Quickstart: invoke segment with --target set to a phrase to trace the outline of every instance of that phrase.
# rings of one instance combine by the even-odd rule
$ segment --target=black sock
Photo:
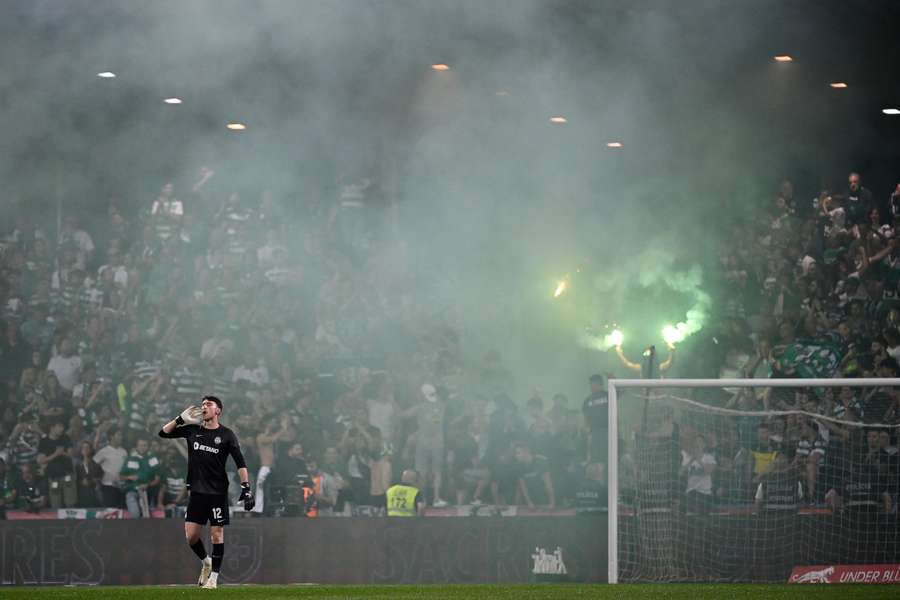
[[[212,547],[212,571],[218,573],[220,569],[223,560],[224,550],[225,545],[224,542],[219,544],[214,543]]]
[[[190,546],[190,547],[198,557],[201,561],[206,559],[207,555],[202,540],[198,540],[198,541]]]

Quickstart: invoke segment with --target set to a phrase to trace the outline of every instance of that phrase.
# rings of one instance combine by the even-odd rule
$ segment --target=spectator
[[[101,468],[103,472],[100,484],[100,496],[103,506],[117,508],[124,505],[124,497],[121,484],[120,474],[128,454],[122,446],[123,437],[121,431],[113,428],[108,435],[108,443],[97,451],[93,459]]]
[[[335,516],[334,508],[337,502],[338,494],[337,481],[330,475],[322,470],[317,459],[311,457],[306,461],[315,487],[314,489],[317,501],[318,516]]]
[[[373,458],[370,468],[371,474],[371,481],[369,493],[369,504],[379,508],[386,509],[386,491],[392,485],[393,474],[391,449],[385,445],[377,428],[372,428],[369,443],[370,452]]]
[[[35,466],[29,463],[21,466],[21,474],[16,492],[16,499],[18,502],[18,507],[29,512],[37,513],[48,506],[49,502],[48,495],[48,488],[46,480],[38,475]]]
[[[178,507],[186,507],[188,498],[188,489],[186,481],[187,462],[176,447],[171,445],[164,450],[160,474],[160,482],[156,504],[166,511],[167,516],[174,516],[174,510]]]
[[[365,394],[369,425],[378,428],[385,443],[393,444],[394,422],[398,409],[394,397],[392,385],[389,378],[383,374],[373,375]]]
[[[15,473],[8,465],[5,457],[0,456],[0,520],[6,520],[7,516],[7,510],[14,509],[17,503],[18,483]]]
[[[530,447],[524,443],[518,443],[514,445],[515,459],[519,466],[520,472],[518,479],[518,495],[530,509],[540,505],[552,510],[556,505],[556,495],[550,471],[549,461],[545,457],[532,454]]]
[[[22,372],[30,363],[32,359],[32,348],[19,334],[19,329],[15,322],[10,321],[6,323],[4,338],[0,342],[0,384],[5,384],[14,390],[19,381]]]
[[[319,466],[323,477],[323,490],[334,491],[333,513],[338,514],[343,513],[349,492],[349,482],[345,467],[341,466],[340,455],[337,449],[333,447],[327,447],[323,455],[323,460]],[[324,487],[324,483],[327,479],[333,482],[333,487]]]
[[[555,435],[563,430],[568,411],[568,399],[566,395],[562,393],[555,393],[552,399],[552,404],[546,415],[551,423],[551,429]],[[589,418],[585,415],[586,420]]]
[[[444,433],[446,405],[439,397],[436,389],[431,383],[424,383],[420,389],[420,399],[418,403],[398,414],[399,417],[415,417],[417,424],[414,440],[410,440],[415,446],[415,462],[416,472],[421,474],[424,481],[432,482],[433,505],[438,508],[447,506],[447,502],[441,497],[441,489],[443,473],[444,449]]]
[[[872,201],[872,194],[868,189],[862,186],[859,173],[853,172],[848,175],[848,186],[846,194],[846,207],[848,219],[851,224],[857,224],[865,221],[867,213],[874,207]]]
[[[696,435],[690,448],[682,451],[681,474],[686,479],[685,498],[685,512],[705,515],[709,513],[714,503],[713,488],[713,477],[717,464],[714,455],[708,451],[706,440],[704,436]]]
[[[795,468],[802,478],[805,484],[805,496],[810,502],[814,502],[817,497],[817,484],[821,467],[824,463],[827,445],[819,434],[819,427],[814,421],[804,420],[801,430],[801,435],[795,451]]]
[[[158,196],[151,205],[150,212],[151,222],[157,236],[164,242],[173,236],[180,235],[181,220],[184,214],[184,204],[174,196],[174,184],[166,183],[162,188]]]
[[[72,449],[71,439],[65,434],[65,424],[60,421],[54,421],[50,426],[48,435],[41,439],[38,445],[38,451],[37,462],[44,470],[48,485],[50,506],[55,509],[74,506],[77,500],[77,486],[75,480],[71,455]]]
[[[256,444],[260,460],[260,467],[257,474],[256,487],[256,505],[253,512],[262,513],[266,510],[266,500],[268,496],[266,482],[275,464],[275,450],[276,444],[289,442],[293,440],[294,436],[290,423],[290,417],[285,415],[281,418],[271,416],[265,424],[263,431],[256,436]]]
[[[64,337],[61,341],[58,354],[51,358],[47,366],[47,370],[55,376],[58,383],[65,391],[71,393],[74,387],[79,381],[82,364],[81,358],[73,352],[74,348],[72,340],[68,337]]]
[[[93,447],[90,442],[85,441],[80,444],[80,455],[75,460],[75,476],[77,492],[77,501],[76,506],[83,508],[101,506],[98,494],[103,475],[103,470],[94,460],[94,454]]]
[[[486,435],[483,429],[483,417],[479,416],[473,417],[467,417],[449,432],[448,443],[447,463],[453,486],[456,491],[456,501],[458,505],[463,505],[475,490],[479,482],[489,477],[487,469],[483,466],[484,450],[486,450]]]
[[[346,469],[349,487],[349,499],[355,506],[371,506],[370,492],[372,480],[371,469],[373,462],[371,451],[370,437],[364,427],[356,426],[348,429],[341,444],[346,460]]]
[[[85,270],[90,261],[95,248],[94,243],[90,235],[80,227],[78,218],[74,216],[67,216],[63,222],[63,227],[60,233],[58,243],[60,247],[70,244],[75,248],[75,259],[74,264],[77,269]]]
[[[160,461],[157,457],[149,452],[150,445],[147,438],[142,437],[137,440],[135,447],[127,457],[119,474],[120,480],[124,482],[125,502],[128,511],[132,518],[149,518],[149,500],[146,496],[148,489],[159,484]]]
[[[757,431],[757,438],[756,442],[750,449],[750,460],[749,465],[754,486],[758,485],[764,475],[770,471],[775,458],[778,453],[777,446],[771,438],[769,425],[764,422],[759,424]]]

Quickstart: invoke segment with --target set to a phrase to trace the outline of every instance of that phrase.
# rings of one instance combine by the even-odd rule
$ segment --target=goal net
[[[690,581],[786,582],[795,567],[826,565],[900,564],[900,527],[897,510],[900,463],[897,450],[900,416],[900,379],[804,380],[609,380],[609,582]]]

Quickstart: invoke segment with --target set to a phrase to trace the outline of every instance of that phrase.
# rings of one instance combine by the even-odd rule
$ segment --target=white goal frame
[[[900,387],[900,378],[849,378],[769,379],[612,379],[608,379],[608,452],[607,467],[608,489],[608,583],[613,584],[618,583],[619,576],[618,545],[618,497],[619,493],[618,474],[618,389],[637,388],[782,388],[805,387]]]

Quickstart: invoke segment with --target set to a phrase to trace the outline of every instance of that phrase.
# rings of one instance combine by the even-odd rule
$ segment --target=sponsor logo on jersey
[[[201,444],[197,442],[194,442],[193,447],[194,450],[200,450],[212,453],[217,454],[219,453],[219,449]]]

